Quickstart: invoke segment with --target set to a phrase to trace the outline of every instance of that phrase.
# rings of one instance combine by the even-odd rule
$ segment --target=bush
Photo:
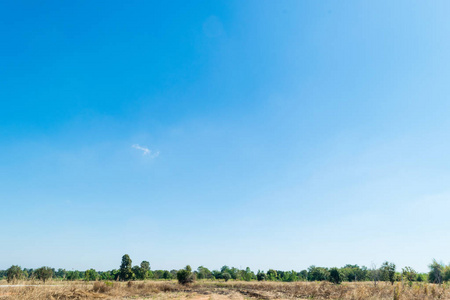
[[[443,271],[444,267],[442,263],[439,263],[435,260],[433,260],[432,264],[429,265],[430,271],[428,275],[428,281],[431,283],[437,283],[441,284],[443,279]]]
[[[185,269],[182,269],[177,272],[177,278],[179,283],[183,285],[186,285],[195,281],[195,278],[193,274],[192,275],[192,270],[190,266],[188,264]]]
[[[127,253],[122,258],[121,266],[120,267],[119,272],[120,280],[125,281],[133,280],[134,274],[132,271],[132,261]]]
[[[231,275],[228,273],[224,273],[222,276],[225,281],[226,282],[231,279]]]
[[[23,272],[21,268],[21,267],[14,265],[7,269],[6,272],[7,281],[8,283],[15,282],[18,280],[23,278]]]
[[[35,269],[35,274],[37,278],[38,279],[43,281],[44,283],[53,276],[53,270],[49,267],[42,267],[36,270]]]
[[[98,274],[94,269],[90,269],[85,271],[85,281],[96,281],[98,278]]]
[[[263,272],[258,272],[257,275],[257,280],[259,281],[263,281],[267,280],[267,275]]]
[[[331,268],[329,272],[329,281],[335,284],[339,284],[343,281],[344,277],[343,273],[338,268],[334,267],[335,268]]]
[[[273,281],[277,279],[277,271],[273,270],[274,269],[269,269],[267,273],[267,276],[268,280],[272,280]]]

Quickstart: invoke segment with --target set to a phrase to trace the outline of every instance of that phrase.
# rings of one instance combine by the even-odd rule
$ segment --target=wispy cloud
[[[137,144],[132,145],[133,148],[143,151],[143,155],[152,158],[156,158],[161,153],[158,151],[154,152],[146,147],[141,146]]]

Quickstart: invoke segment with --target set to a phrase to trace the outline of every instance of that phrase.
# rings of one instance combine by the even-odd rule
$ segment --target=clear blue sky
[[[449,262],[450,156],[450,40],[449,1],[265,1],[3,1],[0,5],[0,206],[1,232],[0,269],[16,264],[26,267],[52,266],[65,268],[106,270],[119,267],[121,256],[127,252],[136,264],[148,259],[153,269],[203,265],[213,269],[225,265],[263,269],[304,269],[313,264],[329,267],[350,263],[369,266],[387,260],[425,272],[432,258]]]

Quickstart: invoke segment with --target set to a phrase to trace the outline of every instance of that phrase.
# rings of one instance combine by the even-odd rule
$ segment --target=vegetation
[[[54,272],[52,271],[54,270],[48,267],[40,267],[42,268],[36,269],[34,273],[37,279],[41,280],[45,283],[48,279],[52,278]]]
[[[159,280],[168,280],[177,279],[180,284],[185,285],[193,282],[197,279],[201,280],[242,281],[256,281],[297,282],[301,281],[320,282],[328,282],[339,285],[343,282],[360,282],[373,281],[374,285],[381,281],[390,282],[393,286],[395,282],[403,282],[411,286],[415,283],[426,282],[440,284],[450,281],[450,265],[447,266],[434,260],[429,264],[429,273],[419,273],[410,267],[405,267],[397,272],[395,263],[385,261],[378,269],[375,265],[370,269],[364,266],[352,265],[346,265],[340,268],[328,268],[312,265],[306,270],[297,271],[293,270],[287,271],[271,269],[266,271],[258,270],[256,275],[250,268],[240,269],[234,267],[224,266],[218,270],[210,270],[204,266],[200,266],[194,272],[189,265],[180,270],[151,270],[149,261],[143,261],[138,265],[132,266],[132,261],[129,255],[125,254],[122,258],[119,268],[107,271],[98,271],[91,269],[81,272],[77,270],[67,271],[63,269],[54,269],[47,267],[43,267],[36,269],[29,269],[14,265],[6,270],[0,270],[0,279],[6,279],[10,284],[20,280],[40,280],[44,282],[48,280],[83,281],[95,281],[99,280],[106,281]]]
[[[343,281],[344,277],[344,276],[341,270],[335,267],[333,268],[331,268],[329,274],[329,281],[335,284],[339,284]]]
[[[119,275],[120,280],[127,281],[131,280],[134,278],[132,268],[132,261],[128,254],[125,254],[122,258],[122,262],[120,266]]]
[[[66,281],[51,285],[31,286],[20,286],[4,287],[0,289],[0,298],[6,300],[16,300],[79,299],[189,299],[193,300],[208,299],[231,299],[240,300],[263,299],[267,300],[276,299],[308,299],[323,300],[327,299],[342,300],[415,300],[450,299],[450,289],[443,284],[441,285],[429,283],[415,283],[411,286],[399,282],[393,286],[389,284],[379,284],[375,287],[372,282],[350,282],[338,285],[327,282],[309,282],[245,281],[231,281],[227,282],[210,280],[204,280],[188,285],[181,285],[173,281],[162,281],[140,281],[135,283],[117,281],[113,282],[109,281],[84,282],[80,281]]]
[[[192,270],[190,266],[188,265],[184,268],[186,269],[182,269],[177,272],[177,279],[180,284],[185,285],[186,285],[195,281],[195,276],[196,275],[192,274]]]
[[[13,265],[7,270],[6,271],[7,282],[9,283],[13,283],[17,281],[18,280],[22,279],[23,275],[23,271],[22,271],[21,267],[17,266],[18,265]]]

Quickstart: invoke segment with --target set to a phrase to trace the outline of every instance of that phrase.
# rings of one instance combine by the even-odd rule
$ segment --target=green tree
[[[450,265],[446,266],[445,266],[443,270],[443,281],[450,281]]]
[[[324,281],[328,280],[329,275],[329,271],[325,268],[321,267],[317,267],[313,265],[308,268],[308,280],[311,281]]]
[[[132,267],[132,276],[131,280],[136,280],[134,279],[141,280],[143,279],[143,273],[140,267],[140,266],[136,266],[138,265]]]
[[[348,282],[359,281],[364,281],[370,279],[369,272],[367,268],[363,266],[364,267],[360,267],[357,265],[350,265],[348,264],[342,268],[341,269],[345,278],[344,277],[344,281],[350,281]]]
[[[223,279],[223,273],[222,275],[221,271],[217,270],[213,270],[212,273],[213,277],[216,279]]]
[[[417,273],[413,268],[406,266],[406,267],[402,269],[402,274],[405,279],[410,282],[416,281],[417,277]]]
[[[240,277],[244,280],[246,281],[250,281],[255,278],[255,274],[253,273],[249,267],[245,268],[247,269],[241,271],[240,273]]]
[[[80,275],[78,270],[77,272],[76,270],[74,271],[68,271],[66,276],[67,280],[75,281],[76,280],[80,279]]]
[[[34,273],[37,279],[41,280],[45,283],[48,279],[52,278],[53,274],[53,270],[49,267],[42,267],[35,270]]]
[[[122,260],[119,271],[120,280],[124,281],[128,281],[133,279],[132,265],[132,261],[128,254],[124,254],[126,255],[123,255]]]
[[[267,272],[267,276],[268,280],[274,281],[277,280],[277,271],[273,270],[274,269],[269,269]]]
[[[329,272],[329,281],[335,284],[340,284],[344,279],[344,275],[341,270],[335,267],[333,268],[331,268]]]
[[[192,275],[192,270],[190,266],[188,264],[185,269],[182,269],[177,272],[177,278],[179,283],[183,285],[186,285],[195,281],[195,278],[193,274]]]
[[[267,275],[263,272],[258,270],[258,272],[256,276],[258,281],[263,281],[267,280]]]
[[[303,270],[298,273],[297,274],[297,275],[299,279],[300,280],[305,281],[307,280],[308,272],[307,270]]]
[[[23,278],[23,272],[20,266],[14,265],[7,269],[6,272],[7,281],[8,283],[15,282]]]
[[[443,280],[443,271],[444,267],[443,264],[439,263],[435,260],[433,260],[432,264],[429,265],[430,273],[429,271],[428,277],[428,281],[431,283],[436,283],[441,284]]]
[[[67,274],[67,271],[64,269],[60,268],[55,272],[55,276],[58,278],[65,279]]]
[[[96,281],[98,278],[98,274],[94,269],[90,269],[85,271],[85,275],[84,277],[85,281]]]
[[[224,273],[223,272],[222,276],[225,281],[226,282],[232,278],[230,274],[231,273],[226,273],[228,272]]]
[[[148,261],[142,261],[140,265],[141,266],[134,266],[132,269],[132,273],[134,274],[130,277],[132,278],[135,278],[139,280],[144,280],[148,278],[149,278],[150,269],[150,265]]]
[[[149,278],[150,264],[148,261],[142,261],[140,265],[142,274],[141,275],[142,279],[146,279]]]
[[[390,263],[387,261],[385,261],[382,265],[380,269],[381,273],[381,277],[383,281],[390,281],[392,285],[394,284],[395,280],[395,274],[396,267],[394,263]]]
[[[201,266],[197,268],[198,275],[198,279],[211,279],[213,276],[210,270],[205,267]]]
[[[162,278],[168,280],[172,279],[172,274],[167,270],[166,269],[163,273]]]

